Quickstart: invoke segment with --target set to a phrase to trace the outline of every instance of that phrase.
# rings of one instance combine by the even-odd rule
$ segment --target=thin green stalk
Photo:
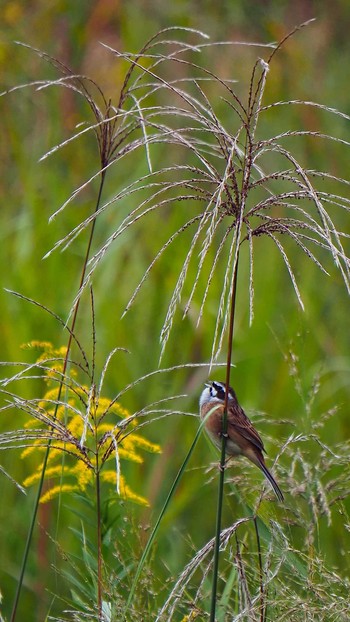
[[[99,621],[102,621],[102,553],[101,530],[101,504],[100,481],[100,477],[98,459],[98,453],[96,459],[97,468],[96,475],[96,495],[97,517],[97,584],[97,594],[98,616]]]
[[[257,519],[255,515],[253,519],[254,521],[254,525],[256,534],[258,554],[259,568],[259,572],[260,594],[260,622],[264,622],[265,618],[265,606],[264,602],[265,598],[264,587],[263,574],[262,557],[260,541],[260,537],[259,533]]]
[[[51,440],[49,440],[47,446],[44,458],[36,497],[33,510],[31,521],[28,532],[21,567],[20,575],[18,580],[16,593],[10,620],[10,622],[15,622],[18,605],[23,583],[24,576],[28,559],[35,524],[41,495],[44,482],[46,469],[51,446]],[[67,369],[69,353],[70,353],[77,316],[80,304],[80,297],[76,303],[73,314],[67,345],[67,349],[63,365],[61,380],[59,384],[56,406],[54,412],[54,419],[56,419],[59,404],[61,397],[63,386],[63,379]],[[96,223],[96,218],[92,222],[91,230],[88,243],[80,280],[79,289],[80,290],[84,281],[89,257]],[[101,174],[101,178],[99,190],[95,209],[95,213],[99,210],[105,178],[105,169]]]
[[[227,423],[227,414],[228,390],[226,390],[225,397],[224,410],[222,422],[222,440],[220,466],[220,473],[218,495],[216,525],[213,567],[213,577],[211,601],[210,622],[215,622],[219,561],[222,511],[224,490],[224,475],[226,459]],[[230,386],[230,376],[232,356],[232,351],[235,311],[239,252],[237,254],[232,290],[229,326],[228,349],[226,371],[226,387]]]
[[[91,383],[93,391],[91,398],[92,403],[95,405],[93,418],[94,422],[94,429],[95,451],[96,460],[95,471],[96,497],[96,520],[97,576],[97,602],[98,618],[99,622],[103,621],[102,602],[103,587],[102,580],[102,535],[101,495],[100,465],[99,454],[98,426],[101,419],[97,416],[96,404],[95,385],[96,342],[95,312],[93,291],[91,286],[90,290],[92,323],[92,360]]]

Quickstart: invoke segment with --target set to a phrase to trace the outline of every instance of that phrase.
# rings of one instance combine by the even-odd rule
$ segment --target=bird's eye
[[[220,399],[224,400],[225,398],[225,388],[223,384],[222,383],[218,383],[214,381],[212,387],[212,396],[217,397]]]

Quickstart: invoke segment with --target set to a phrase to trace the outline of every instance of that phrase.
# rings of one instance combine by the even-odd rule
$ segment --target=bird
[[[265,450],[261,437],[255,429],[239,403],[234,390],[228,386],[227,415],[227,431],[225,451],[228,459],[235,456],[243,455],[260,469],[270,483],[279,501],[284,501],[283,493],[266,465],[263,454]],[[201,394],[199,402],[201,419],[205,421],[205,429],[210,439],[219,450],[222,446],[222,425],[224,410],[226,387],[224,382],[211,381],[205,384],[205,388]]]

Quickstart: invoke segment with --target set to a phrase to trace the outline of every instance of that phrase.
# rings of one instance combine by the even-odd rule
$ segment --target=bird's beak
[[[210,383],[204,383],[204,386],[208,388],[209,388],[213,385]]]

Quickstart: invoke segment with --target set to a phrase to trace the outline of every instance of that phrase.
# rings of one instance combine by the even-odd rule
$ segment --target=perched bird
[[[274,478],[266,466],[263,453],[265,451],[263,443],[259,435],[239,404],[235,392],[230,386],[228,390],[227,413],[227,427],[226,454],[229,458],[235,456],[242,455],[249,459],[252,463],[259,467],[269,481],[279,501],[283,501],[284,497],[279,487]],[[205,428],[210,438],[217,448],[221,449],[222,443],[222,422],[224,410],[225,394],[226,387],[225,383],[213,381],[207,384],[200,397],[200,415],[203,420],[209,412],[212,411],[205,422]]]

